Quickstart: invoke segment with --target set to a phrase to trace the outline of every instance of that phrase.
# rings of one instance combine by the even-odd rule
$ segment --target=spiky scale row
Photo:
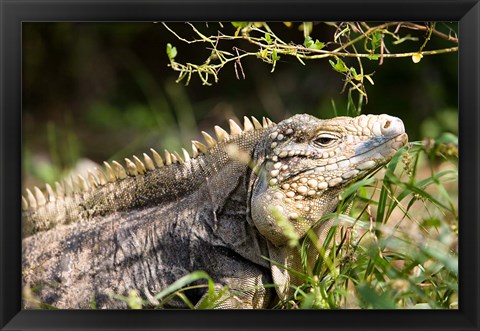
[[[225,140],[229,138],[229,134],[222,128],[221,127],[216,125],[215,127],[214,125],[214,130],[218,140],[221,141]]]
[[[154,158],[155,162],[158,167],[162,167],[164,166],[164,162],[160,155],[157,151],[152,148],[149,150],[151,151]]]
[[[36,185],[34,188],[35,196],[35,198],[37,202],[37,205],[41,206],[46,204],[46,200],[45,197],[41,191]]]
[[[35,198],[30,190],[31,189],[26,189],[27,198],[30,206],[33,208],[36,208],[37,206],[37,202]]]
[[[137,176],[139,173],[135,164],[128,158],[123,159],[125,160],[127,169],[128,175],[135,176]]]
[[[146,172],[146,168],[143,162],[135,155],[133,155],[134,162],[136,167],[137,167],[137,171],[141,174],[144,174]]]
[[[57,180],[55,183],[55,188],[56,196],[60,198],[64,196],[65,192],[64,188]]]
[[[112,165],[116,175],[118,179],[125,179],[127,176],[127,174],[124,167],[121,164],[114,160],[113,162],[112,160]]]
[[[92,171],[92,170],[89,169],[87,172],[87,176],[88,184],[92,187],[97,187],[98,185],[98,181],[96,177]]]
[[[206,153],[208,149],[207,146],[200,142],[195,140],[192,140],[192,144],[202,153]]]
[[[237,135],[242,133],[242,131],[241,127],[237,124],[231,119],[229,120],[229,124],[231,135]]]
[[[22,210],[24,210],[28,209],[28,203],[24,196],[22,196]]]
[[[77,175],[77,183],[74,182],[74,191],[75,189],[75,185],[76,183],[78,188],[79,186],[80,190],[80,191],[87,192],[89,190],[89,186],[87,182],[83,176],[79,175]]]
[[[215,146],[217,143],[217,142],[214,138],[204,131],[201,131],[201,133],[206,141],[208,146],[211,147]]]
[[[170,153],[166,150],[164,150],[165,165],[171,165],[172,163],[172,157]]]
[[[65,195],[65,196],[69,196],[73,194],[74,193],[73,182],[72,178],[67,177],[67,178],[64,179]]]
[[[99,185],[101,186],[106,185],[108,181],[104,173],[99,168],[95,167],[94,170],[96,174],[99,181]]]
[[[184,156],[185,162],[189,162],[191,159],[189,154],[188,151],[183,148],[182,147],[182,152]]]
[[[185,162],[178,152],[174,151],[172,155],[173,155],[176,161],[175,163],[179,163],[181,164],[185,163]]]
[[[48,199],[51,203],[52,202],[56,201],[56,197],[55,193],[50,185],[47,182],[46,187],[46,188],[48,195]]]
[[[252,122],[247,118],[249,117],[244,116],[244,130],[245,132],[254,130],[254,129]]]
[[[105,169],[108,182],[114,182],[116,178],[115,173],[110,165],[110,164],[105,161],[103,162]]]
[[[262,124],[254,117],[252,117],[252,121],[255,129],[262,129]]]
[[[55,182],[55,190],[48,184],[46,184],[46,196],[38,187],[34,187],[34,194],[30,189],[26,189],[26,198],[22,195],[22,209],[35,208],[42,206],[50,202],[54,202],[66,196],[70,196],[76,192],[87,192],[93,188],[127,178],[129,176],[137,176],[156,169],[176,163],[186,163],[197,157],[202,153],[207,153],[209,148],[216,146],[218,142],[224,141],[228,139],[232,136],[241,134],[244,132],[267,128],[276,124],[264,116],[261,123],[252,115],[251,120],[245,116],[243,129],[235,122],[230,119],[229,124],[230,133],[218,126],[214,127],[216,139],[206,132],[201,131],[207,145],[195,140],[192,141],[192,152],[191,157],[188,151],[182,148],[183,158],[179,153],[175,152],[164,151],[164,160],[157,151],[152,148],[150,149],[153,159],[147,154],[143,152],[143,161],[134,155],[132,160],[125,157],[125,167],[116,161],[109,162],[103,162],[104,166],[103,171],[97,167],[87,172],[87,179],[80,175],[64,179],[62,184]]]
[[[144,156],[146,170],[154,170],[155,168],[155,166],[152,159],[147,155],[149,154],[143,153],[143,157]]]

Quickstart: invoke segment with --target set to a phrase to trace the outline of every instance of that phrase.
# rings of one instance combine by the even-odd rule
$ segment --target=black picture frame
[[[145,0],[110,1],[72,0],[55,1],[33,0],[0,0],[1,41],[0,184],[0,246],[0,326],[2,330],[105,329],[129,330],[134,329],[190,330],[207,329],[237,330],[252,329],[260,330],[367,329],[413,329],[476,330],[480,329],[479,246],[479,206],[480,96],[480,4],[476,1],[431,0],[416,1],[398,0],[386,2],[366,0],[328,1],[270,1],[236,0],[232,1],[210,0],[151,1]],[[385,21],[459,21],[459,104],[460,144],[459,209],[460,221],[459,262],[460,274],[458,310],[404,310],[280,311],[136,311],[130,310],[114,311],[70,311],[21,310],[21,233],[20,229],[21,193],[21,23],[27,21],[194,21],[202,20],[271,21],[327,21],[344,20]]]

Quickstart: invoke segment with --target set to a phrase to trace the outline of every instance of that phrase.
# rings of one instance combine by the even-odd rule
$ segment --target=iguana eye
[[[330,146],[336,142],[338,138],[334,136],[330,135],[322,135],[315,139],[315,143],[323,147],[327,147]]]

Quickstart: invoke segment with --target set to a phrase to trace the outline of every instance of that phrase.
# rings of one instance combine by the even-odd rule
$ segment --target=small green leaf
[[[277,50],[275,49],[273,49],[272,52],[271,56],[273,61],[277,61],[281,58],[280,57],[277,53]]]
[[[363,77],[365,77],[361,74],[357,74],[356,70],[353,66],[352,68],[351,66],[350,71],[354,79],[358,81],[362,81]]]
[[[317,39],[316,39],[314,43],[313,39],[309,36],[307,36],[304,41],[304,46],[308,48],[321,50],[320,49],[324,48],[325,44]]]
[[[378,60],[380,56],[379,54],[370,54],[367,58],[370,60]]]
[[[269,43],[269,46],[272,42],[272,40],[270,34],[266,33],[265,34],[265,39],[268,45]]]
[[[237,37],[242,29],[248,26],[249,24],[249,22],[231,22],[232,25],[236,28],[237,28],[234,34],[235,37]]]
[[[263,59],[265,59],[268,55],[268,49],[264,49],[260,52],[259,53],[259,57]]]
[[[172,60],[176,57],[177,53],[177,49],[169,43],[167,45],[167,50],[166,48],[167,55],[170,60]]]
[[[340,58],[337,58],[337,62],[335,63],[331,60],[329,60],[329,62],[335,71],[342,73],[346,72],[349,70],[347,66],[345,64]]]
[[[382,33],[380,31],[376,31],[372,36],[371,43],[372,50],[373,50],[377,49],[380,45],[383,37]]]
[[[248,26],[249,22],[231,22],[232,25],[236,28],[243,28],[247,26]]]
[[[136,290],[131,290],[128,295],[127,304],[129,308],[134,309],[142,309],[142,301],[143,301]]]
[[[309,36],[307,36],[304,41],[304,46],[308,48],[310,48],[313,43],[313,39]]]
[[[315,42],[315,49],[316,49],[320,50],[324,48],[325,44],[322,42],[321,42],[317,39]]]

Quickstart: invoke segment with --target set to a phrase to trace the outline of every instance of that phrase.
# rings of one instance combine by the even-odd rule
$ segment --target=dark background
[[[169,67],[165,44],[170,43],[178,48],[177,62],[202,63],[210,53],[205,44],[187,44],[179,40],[159,23],[30,23],[22,24],[22,106],[24,187],[55,180],[63,170],[74,166],[80,157],[99,162],[109,159],[117,159],[144,152],[150,148],[176,150],[185,147],[190,150],[190,139],[199,139],[200,129],[212,133],[214,124],[226,128],[228,118],[242,119],[244,115],[267,116],[276,122],[296,113],[308,113],[321,118],[334,117],[333,102],[339,115],[345,114],[347,105],[347,91],[343,92],[343,76],[333,70],[327,60],[312,60],[303,65],[294,58],[282,56],[272,74],[270,65],[255,58],[242,59],[242,65],[246,79],[237,79],[233,64],[228,65],[219,72],[219,83],[205,87],[195,75],[188,86],[175,82],[178,74]],[[411,140],[419,140],[429,137],[435,138],[443,132],[458,133],[458,73],[457,52],[424,57],[417,65],[409,58],[385,59],[380,66],[378,61],[364,60],[365,73],[373,73],[374,87],[367,82],[368,103],[363,105],[363,113],[386,113],[399,117],[404,121]],[[304,38],[296,23],[290,29],[281,23],[269,24],[282,39],[302,44]],[[324,41],[331,40],[333,32],[325,24],[314,25],[311,37]],[[412,35],[420,38],[419,42],[406,42],[395,50],[408,52],[418,50],[426,34],[422,31],[409,31]],[[183,23],[169,23],[170,27],[183,37],[191,39],[196,37],[189,26]],[[456,46],[445,40],[433,37],[424,50]],[[203,33],[217,35],[218,23],[196,23]],[[233,45],[253,52],[257,48],[244,42],[226,44],[222,48],[231,52]],[[457,31],[456,23],[438,23],[437,28],[446,32],[447,25]],[[230,23],[224,23],[224,32],[234,33],[235,29]],[[345,59],[346,64],[355,64],[354,59]]]

